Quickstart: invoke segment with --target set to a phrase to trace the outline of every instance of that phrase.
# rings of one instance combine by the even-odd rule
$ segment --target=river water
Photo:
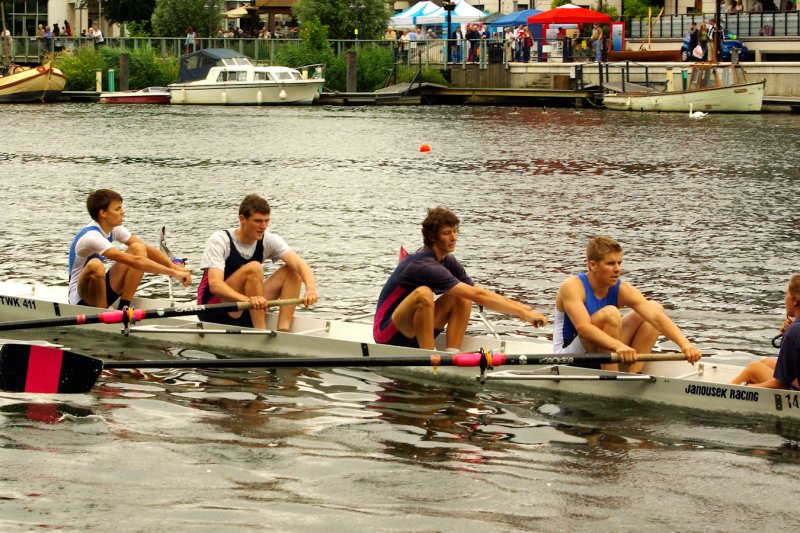
[[[267,197],[273,207],[271,230],[283,236],[315,269],[322,300],[312,312],[320,316],[351,316],[370,311],[402,245],[415,249],[426,207],[444,204],[461,216],[462,230],[456,253],[476,282],[539,307],[552,318],[552,302],[562,278],[583,268],[585,241],[594,234],[614,235],[625,247],[625,278],[660,303],[701,349],[738,364],[775,351],[768,344],[782,321],[783,292],[790,272],[798,271],[797,150],[800,145],[800,117],[790,115],[712,116],[696,121],[686,116],[559,109],[468,107],[350,108],[333,107],[283,108],[161,107],[62,104],[4,106],[0,126],[1,228],[0,279],[66,285],[67,250],[73,233],[86,222],[85,197],[94,188],[111,187],[125,196],[126,226],[152,242],[165,224],[171,249],[197,270],[206,238],[215,229],[236,225],[238,201],[252,191]],[[0,530],[98,530],[459,531],[664,531],[797,530],[794,494],[800,481],[798,429],[775,422],[598,398],[463,386],[361,370],[304,370],[119,372],[106,376],[90,395],[51,398],[0,393]],[[100,357],[170,357],[181,352],[137,341],[88,337],[58,330],[27,333]],[[514,320],[489,315],[501,332],[543,335]]]

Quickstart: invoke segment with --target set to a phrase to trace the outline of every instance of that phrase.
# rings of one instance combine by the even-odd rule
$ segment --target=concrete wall
[[[800,97],[800,62],[766,62],[762,63],[744,63],[748,81],[766,79],[765,94],[769,96],[783,96]],[[530,88],[539,87],[555,75],[568,75],[575,78],[574,64],[565,63],[537,63],[533,64],[513,64],[509,70],[509,87],[514,88]],[[648,67],[650,80],[667,81],[667,69],[671,67],[676,87],[680,86],[681,69],[689,67],[686,63],[649,63]],[[592,63],[582,63],[584,70],[584,82],[597,84],[599,78],[597,66]],[[634,71],[633,81],[644,79],[644,70]],[[617,74],[620,70],[611,70]]]

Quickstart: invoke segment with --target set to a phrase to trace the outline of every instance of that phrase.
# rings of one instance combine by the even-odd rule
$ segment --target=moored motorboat
[[[62,72],[49,63],[40,66],[32,67],[11,66],[5,75],[0,75],[0,103],[50,102],[56,100],[63,90],[66,84],[66,78]]]
[[[297,69],[279,66],[255,66],[247,56],[229,49],[205,49],[181,57],[178,83],[168,85],[172,104],[225,105],[291,105],[310,104],[318,97],[320,89],[324,83],[321,67],[313,68],[310,78],[306,69],[305,74]]]
[[[698,63],[692,65],[689,74],[687,90],[661,91],[651,91],[611,92],[603,96],[603,105],[610,110],[669,112],[688,112],[691,106],[695,111],[708,112],[759,112],[762,106],[765,84],[765,80],[754,82],[748,82],[743,67],[739,64],[722,65],[710,63]]]
[[[552,343],[546,339],[524,337],[502,338],[468,334],[462,345],[462,352],[490,351],[511,355],[530,355],[528,366],[505,366],[497,364],[484,375],[486,386],[502,385],[525,389],[539,389],[665,404],[703,410],[800,419],[800,391],[763,389],[728,384],[741,371],[741,367],[704,360],[692,367],[683,361],[658,361],[646,362],[640,375],[575,367],[569,356],[552,356]],[[377,344],[372,340],[372,324],[346,320],[318,318],[311,313],[295,315],[290,332],[251,330],[199,321],[195,316],[155,318],[144,325],[129,325],[124,329],[118,324],[102,323],[80,326],[80,331],[118,335],[122,332],[171,345],[189,346],[223,354],[304,356],[309,357],[357,357],[361,360],[378,357],[430,357],[431,351]],[[66,304],[67,288],[7,282],[0,284],[0,322],[40,319],[102,313],[102,309]],[[474,383],[480,371],[473,367],[443,366],[436,369],[435,378]],[[137,298],[132,304],[139,309],[181,309],[188,311],[197,306],[164,300]],[[430,377],[435,375],[429,365],[410,367],[404,370]],[[275,313],[269,313],[268,328],[275,328]],[[438,345],[439,353],[444,355],[443,345]]]
[[[148,87],[143,89],[134,91],[102,92],[99,98],[99,103],[110,104],[142,104],[165,105],[170,103],[170,91],[165,87]]]

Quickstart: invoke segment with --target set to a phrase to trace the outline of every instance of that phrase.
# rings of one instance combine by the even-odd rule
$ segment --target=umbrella
[[[527,20],[528,24],[559,24],[604,23],[612,22],[609,15],[584,8],[571,6],[567,7],[562,7],[549,10],[530,16]]]
[[[249,13],[246,7],[242,6],[237,8],[230,10],[224,13],[224,16],[229,19],[244,18],[249,16]]]

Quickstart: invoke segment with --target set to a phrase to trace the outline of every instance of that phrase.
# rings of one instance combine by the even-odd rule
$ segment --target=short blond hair
[[[596,236],[589,241],[586,251],[586,255],[587,263],[593,261],[600,262],[607,253],[622,253],[623,251],[622,247],[616,240],[606,236]]]

